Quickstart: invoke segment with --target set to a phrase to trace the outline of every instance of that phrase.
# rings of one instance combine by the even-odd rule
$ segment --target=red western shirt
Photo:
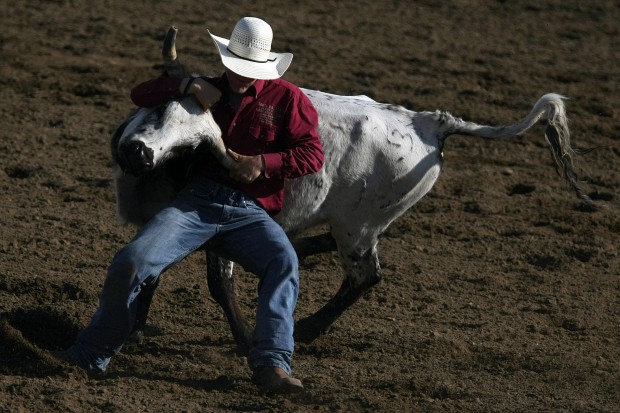
[[[205,168],[204,174],[210,179],[230,187],[244,191],[255,199],[272,215],[281,210],[284,193],[284,180],[298,177],[317,172],[321,169],[324,159],[321,143],[317,130],[318,116],[310,100],[294,85],[282,79],[270,80],[258,80],[243,96],[239,110],[235,112],[228,103],[229,89],[225,75],[218,78],[202,78],[216,86],[222,93],[222,97],[210,110],[222,131],[224,143],[235,152],[248,156],[262,154],[265,161],[264,178],[249,184],[240,183],[230,178],[227,171],[222,168]],[[131,99],[137,105],[143,107],[151,107],[183,96],[179,90],[182,79],[164,77],[147,81],[135,87],[131,92]]]

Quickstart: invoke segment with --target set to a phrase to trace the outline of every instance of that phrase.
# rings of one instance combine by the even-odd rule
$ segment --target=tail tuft
[[[539,102],[546,111],[547,126],[545,132],[545,137],[550,146],[550,151],[556,165],[556,170],[561,177],[565,179],[579,198],[587,202],[591,202],[591,199],[584,193],[579,184],[573,161],[576,152],[572,147],[570,141],[570,133],[565,108],[563,101],[566,97],[551,93],[542,97]]]
[[[435,114],[436,119],[443,128],[444,132],[444,138],[452,134],[461,134],[482,137],[492,139],[511,137],[523,134],[540,120],[544,118],[547,123],[545,135],[546,139],[550,145],[550,150],[558,172],[567,182],[579,198],[587,202],[591,202],[590,198],[582,190],[579,185],[573,162],[576,152],[572,147],[570,141],[570,135],[564,102],[567,97],[554,93],[549,93],[541,97],[536,103],[528,115],[520,121],[512,125],[494,126],[481,125],[471,122],[467,122],[446,113]]]

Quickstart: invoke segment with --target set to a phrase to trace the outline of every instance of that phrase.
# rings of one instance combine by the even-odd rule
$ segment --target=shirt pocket
[[[268,152],[275,149],[276,145],[276,130],[273,128],[266,127],[263,125],[251,125],[249,129],[249,134],[252,139],[252,143],[255,148],[261,153]]]

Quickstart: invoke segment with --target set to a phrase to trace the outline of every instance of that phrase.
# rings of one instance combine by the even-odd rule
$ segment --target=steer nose
[[[141,141],[130,141],[121,146],[121,150],[128,165],[128,169],[134,172],[140,172],[153,167],[153,158],[154,160],[153,150],[149,148]]]

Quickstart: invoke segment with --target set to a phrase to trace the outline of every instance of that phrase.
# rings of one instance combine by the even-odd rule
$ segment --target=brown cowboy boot
[[[269,366],[260,366],[253,372],[252,381],[259,389],[266,392],[282,394],[289,394],[301,392],[304,388],[300,380],[292,377],[279,367]]]

